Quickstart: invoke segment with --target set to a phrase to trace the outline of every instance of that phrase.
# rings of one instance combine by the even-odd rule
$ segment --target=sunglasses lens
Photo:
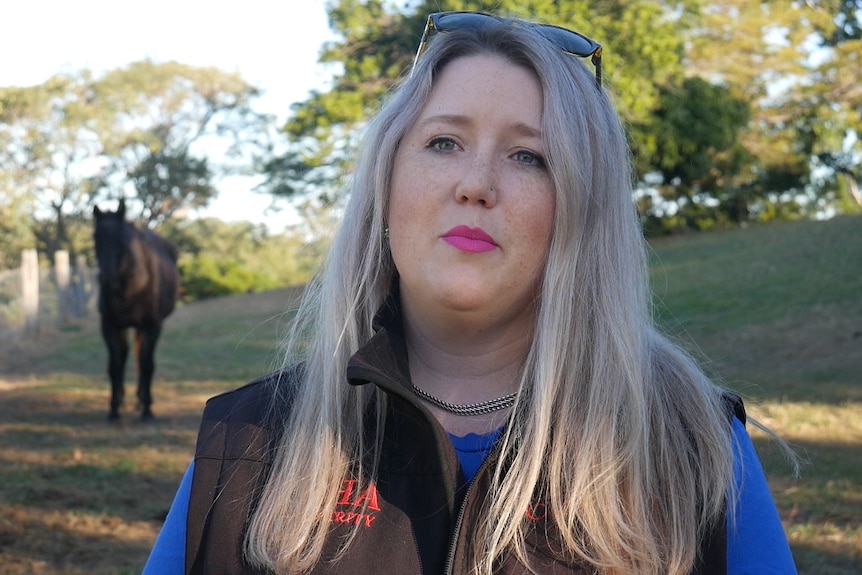
[[[593,54],[598,47],[595,43],[569,30],[551,26],[537,26],[537,31],[554,44],[565,51],[578,56],[585,57]]]
[[[477,30],[485,28],[499,20],[491,16],[479,13],[459,12],[451,12],[449,13],[441,13],[434,16],[433,21],[435,28],[441,31],[468,30]]]
[[[442,32],[462,30],[480,30],[499,23],[507,21],[492,15],[479,12],[459,12],[440,12],[431,14],[414,60],[414,68],[430,37],[436,32]],[[601,85],[601,45],[573,31],[564,28],[551,25],[533,24],[526,23],[563,51],[581,57],[593,56],[592,61],[596,68],[596,78],[598,85]]]

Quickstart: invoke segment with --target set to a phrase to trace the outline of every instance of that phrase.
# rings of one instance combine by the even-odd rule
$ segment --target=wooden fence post
[[[25,321],[24,329],[25,335],[31,336],[37,334],[39,330],[39,319],[38,315],[39,307],[39,275],[38,254],[36,249],[26,249],[22,251],[21,269],[22,291],[22,305]]]
[[[87,266],[85,255],[80,254],[76,256],[76,260],[74,276],[72,280],[72,312],[75,317],[81,319],[87,316],[88,311],[87,307],[90,299],[94,293],[92,273]]]
[[[57,290],[58,302],[58,326],[62,327],[67,324],[72,310],[71,292],[70,285],[70,257],[68,251],[64,250],[59,250],[54,253],[54,271]]]

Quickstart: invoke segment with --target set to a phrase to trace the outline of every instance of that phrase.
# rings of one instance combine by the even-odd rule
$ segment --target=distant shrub
[[[191,301],[241,293],[267,291],[284,286],[274,278],[251,270],[234,260],[217,259],[213,256],[206,254],[181,257],[179,264],[181,276],[182,296],[185,301]]]

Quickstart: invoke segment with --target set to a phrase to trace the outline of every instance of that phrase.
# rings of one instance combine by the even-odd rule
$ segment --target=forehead
[[[98,228],[107,228],[116,227],[121,224],[124,220],[119,214],[113,212],[104,213],[95,215],[95,223]]]
[[[541,120],[543,105],[543,91],[538,77],[534,71],[522,65],[516,64],[500,55],[485,54],[459,57],[447,63],[437,74],[430,94],[419,117],[463,111],[490,117],[498,114],[519,116],[522,121],[530,121],[538,125]]]
[[[519,79],[530,84],[541,92],[541,88],[538,76],[532,69],[521,63],[517,63],[498,53],[485,53],[459,56],[447,62],[436,71],[433,81],[432,95],[442,85],[448,85],[447,89],[460,88],[467,91],[474,90],[476,86],[485,84],[492,80],[498,85],[498,89],[506,89],[517,92],[522,86],[511,84],[511,80]]]

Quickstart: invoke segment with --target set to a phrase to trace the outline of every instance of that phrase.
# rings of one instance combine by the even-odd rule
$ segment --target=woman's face
[[[533,72],[498,56],[461,57],[447,64],[436,80],[430,98],[399,146],[394,163],[388,219],[392,255],[399,274],[402,299],[406,310],[423,318],[443,319],[447,312],[465,312],[489,328],[532,320],[536,293],[549,249],[555,206],[555,193],[545,161],[541,130],[543,109],[541,85]]]

